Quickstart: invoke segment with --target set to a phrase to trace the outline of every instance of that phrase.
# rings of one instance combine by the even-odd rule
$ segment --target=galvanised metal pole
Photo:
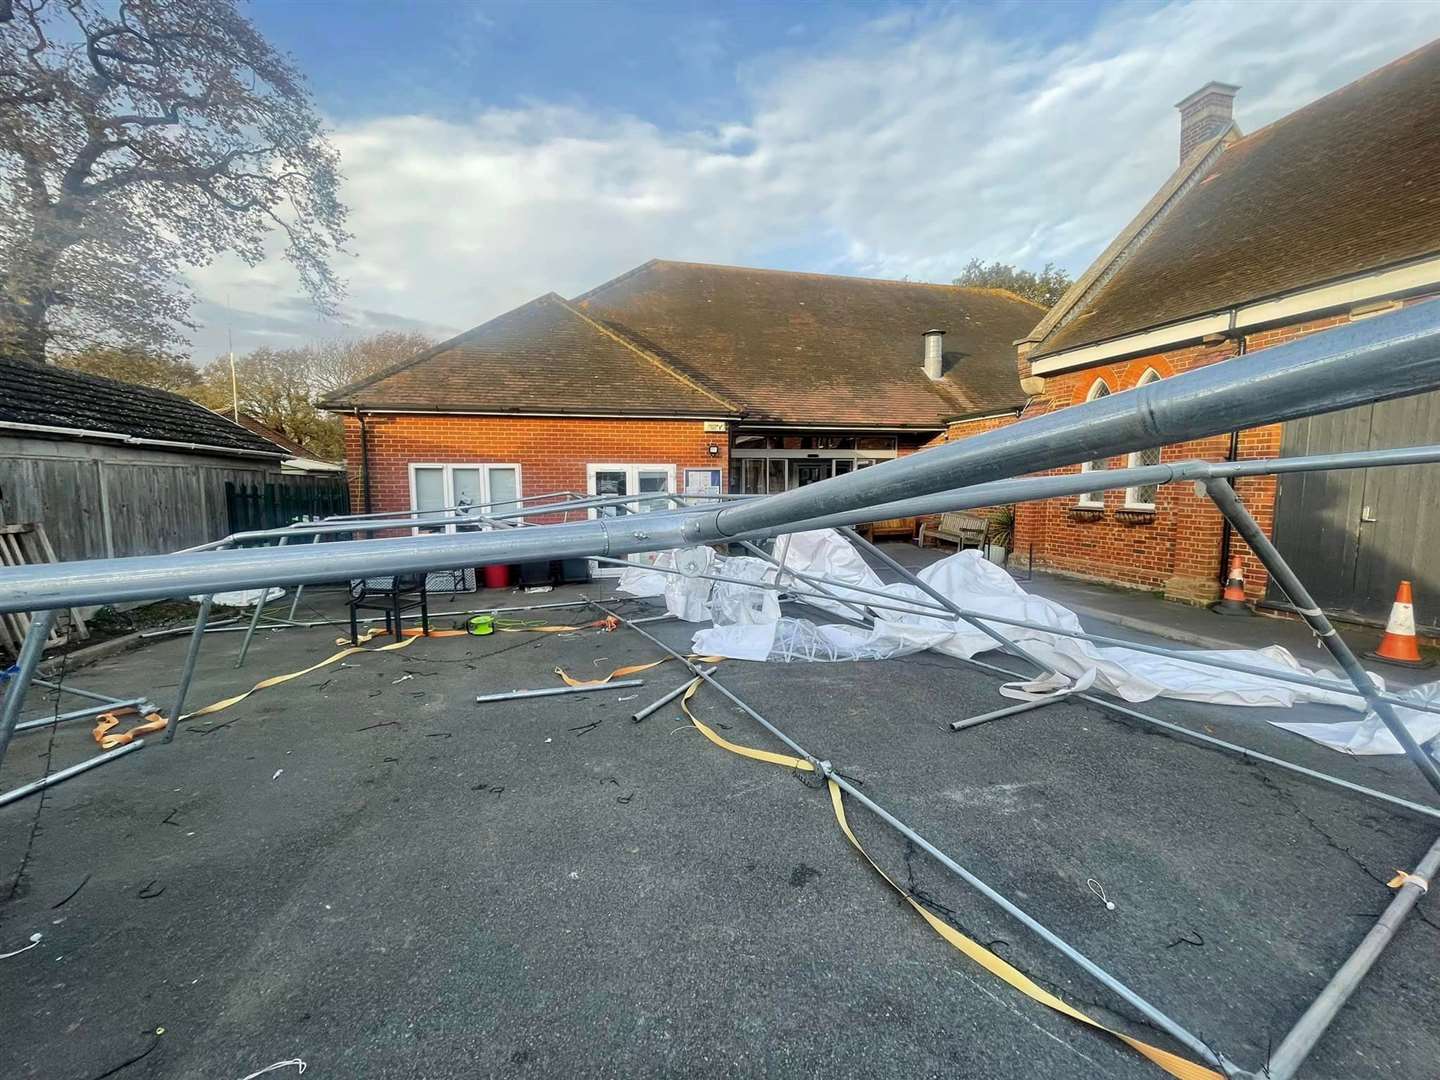
[[[1386,909],[1359,945],[1276,1049],[1262,1072],[1256,1075],[1267,1080],[1291,1080],[1337,1014],[1372,967],[1427,888],[1413,877],[1427,884],[1440,870],[1440,840],[1436,840],[1413,872],[1412,880],[1403,883]]]
[[[121,699],[111,696],[70,686],[64,686],[60,684],[37,676],[31,679],[33,685],[43,686],[50,689],[100,702],[104,702],[112,704],[128,704],[134,699]]]
[[[163,742],[167,744],[173,740],[177,725],[183,713],[183,707],[194,672],[213,602],[213,594],[207,594],[203,599],[191,635],[177,689],[175,703],[166,723]]]
[[[1391,733],[1433,788],[1440,793],[1440,768],[1419,745],[1383,695],[1378,691],[1349,646],[1344,642],[1308,591],[1229,485],[1223,481],[1212,480],[1205,483],[1205,490],[1223,514],[1260,560],[1274,580],[1286,594],[1320,641],[1342,669],[1371,709]]]
[[[796,524],[838,513],[852,515],[842,523],[865,522],[875,505],[1149,447],[1440,388],[1440,301],[1431,301],[1159,381],[802,488],[716,508],[705,507],[506,531],[357,541],[318,554],[302,548],[203,552],[12,567],[0,570],[0,611],[30,610],[421,571],[437,566],[622,555],[732,539],[738,535],[788,531]]]
[[[67,720],[84,718],[97,715],[117,709],[132,707],[142,709],[149,703],[147,698],[133,698],[95,705],[48,717],[44,716],[17,723],[14,730],[18,733],[50,726]]]
[[[261,585],[256,602],[255,612],[243,639],[235,665],[237,670],[242,666],[248,653],[249,648],[263,615],[271,585]],[[288,542],[290,536],[281,536],[277,548],[284,547]]]
[[[1189,729],[1086,692],[1067,696],[1113,713],[1157,727],[1176,735],[1261,763],[1270,765],[1368,797],[1431,819],[1440,820],[1440,810],[1299,765],[1232,742]],[[972,667],[1012,679],[1024,678],[1022,673],[972,658],[964,659],[956,657],[958,661]]]
[[[876,521],[896,517],[911,517],[1084,494],[1115,487],[1135,487],[1205,479],[1440,463],[1440,446],[1428,445],[1399,449],[1311,455],[1290,458],[1224,462],[1193,460],[1159,465],[995,481],[931,495],[885,503],[867,508]],[[853,515],[842,514],[791,524],[792,531],[810,531],[853,524]]]
[[[87,771],[123,755],[137,750],[145,745],[144,739],[137,739],[132,742],[80,762],[9,791],[0,794],[0,806],[4,806]]]
[[[1030,473],[1123,453],[1408,395],[1440,387],[1440,301],[1430,301],[1188,372],[814,484],[718,510],[715,531],[727,537],[967,485]]]
[[[742,546],[764,560],[777,567],[776,582],[777,587],[784,588],[780,579],[783,573],[789,573],[794,577],[804,581],[823,595],[850,609],[863,621],[869,618],[865,608],[858,602],[842,598],[833,592],[825,583],[817,581],[814,577],[791,569],[787,571],[783,564],[783,560],[777,560],[758,545],[750,541],[741,541]],[[788,543],[785,555],[788,555]]]
[[[45,646],[54,624],[57,612],[53,609],[45,609],[34,613],[17,659],[16,670],[9,680],[9,686],[0,704],[0,763],[2,763],[17,723],[31,681],[40,662]]]
[[[294,622],[299,602],[303,593],[304,585],[301,584],[296,587],[287,619],[288,622]],[[320,542],[322,538],[321,534],[315,533],[312,539],[311,544]]]
[[[629,679],[591,685],[569,686],[510,691],[477,696],[474,700],[478,703],[490,703],[514,700],[604,691],[614,689],[644,686],[644,679]]]
[[[796,753],[814,766],[818,774],[834,782],[883,821],[933,857],[945,868],[975,888],[1096,980],[1134,1007],[1148,1020],[1207,1061],[1224,1071],[1236,1071],[1233,1065],[1178,1023],[1070,945],[1007,898],[960,865],[923,837],[861,792],[826,761],[812,755],[768,720],[714,679],[669,646],[616,613],[595,604],[600,609],[645,637],[680,661],[718,690]]]
[[[685,692],[696,679],[692,677],[660,698],[632,714],[631,719],[637,724]],[[712,674],[718,669],[712,665],[711,667],[701,669],[705,675]]]

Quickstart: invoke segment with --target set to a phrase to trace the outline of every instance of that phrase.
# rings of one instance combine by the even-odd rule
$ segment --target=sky
[[[678,2],[251,0],[250,18],[304,72],[341,155],[354,242],[335,266],[349,286],[342,320],[318,320],[279,253],[253,269],[229,257],[193,272],[196,360],[266,344],[283,346],[398,327],[449,337],[548,291],[572,297],[653,257],[923,281],[950,281],[971,258],[1081,272],[1174,169],[1179,155],[1176,102],[1211,79],[1237,84],[1236,121],[1248,133],[1440,35],[1440,2],[1044,2],[946,3]]]

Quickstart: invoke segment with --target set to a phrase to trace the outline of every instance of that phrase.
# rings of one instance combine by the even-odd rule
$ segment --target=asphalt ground
[[[674,662],[643,674],[644,688],[477,706],[476,693],[557,685],[556,665],[581,678],[662,655],[636,632],[621,631],[422,640],[399,652],[360,655],[183,726],[179,735],[0,810],[0,953],[43,933],[40,946],[0,962],[0,1077],[241,1077],[283,1059],[305,1059],[308,1077],[652,1076],[1153,1077],[1163,1074],[1126,1047],[1028,1000],[947,946],[846,844],[823,793],[787,769],[742,759],[711,745],[669,706],[637,726],[629,713],[684,680]],[[886,808],[1231,1059],[1255,1069],[1388,903],[1393,869],[1415,865],[1437,824],[1303,778],[1253,765],[1074,702],[953,734],[947,720],[999,707],[998,679],[937,655],[838,665],[722,663],[720,679],[809,750],[830,760]],[[1430,1080],[1440,1059],[1435,902],[1424,899],[1301,1075]],[[1116,998],[854,803],[850,818],[871,855],[926,903],[1056,994],[1135,1035],[1174,1047]],[[1427,790],[1402,759],[1350,759],[1261,723],[1294,712],[1150,703],[1156,715],[1422,802]],[[233,670],[236,634],[209,638],[189,699],[193,708],[330,655],[339,627],[261,634],[243,671]],[[71,675],[73,685],[170,701],[185,642],[170,638]],[[85,722],[16,737],[0,775],[3,790],[96,752]],[[780,751],[784,747],[708,687],[694,698],[695,713],[734,742]],[[645,627],[683,651],[693,628],[663,621]],[[591,615],[560,609],[545,619],[578,623]],[[1103,885],[1114,912],[1091,893],[1089,878]]]

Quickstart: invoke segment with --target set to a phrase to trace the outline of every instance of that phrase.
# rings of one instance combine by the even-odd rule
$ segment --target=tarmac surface
[[[360,654],[181,727],[179,735],[0,810],[0,953],[43,933],[38,947],[0,961],[0,1077],[237,1079],[284,1059],[304,1059],[309,1078],[812,1076],[1027,1078],[1157,1077],[1164,1074],[1122,1044],[1052,1012],[999,982],[941,940],[844,841],[823,792],[789,769],[742,759],[710,744],[670,705],[636,725],[629,714],[685,680],[675,662],[641,674],[643,688],[477,706],[475,694],[559,685],[555,666],[586,679],[663,654],[633,630],[425,639],[397,652]],[[895,661],[827,665],[722,663],[718,678],[803,746],[862,783],[867,794],[1214,1047],[1255,1070],[1389,901],[1394,869],[1413,866],[1438,832],[1435,821],[1172,737],[1081,703],[1057,705],[955,735],[947,721],[1001,706],[997,678],[933,653]],[[1302,1076],[1430,1080],[1440,1059],[1436,902],[1426,898],[1316,1050]],[[1070,1003],[1145,1040],[1179,1048],[1029,932],[852,802],[849,817],[873,858],[929,906]],[[1226,709],[1160,701],[1141,706],[1158,716],[1418,801],[1435,801],[1403,759],[1344,757],[1262,723],[1300,710]],[[238,635],[210,635],[188,700],[194,708],[333,654],[340,627],[262,633],[243,671],[232,667]],[[174,637],[72,674],[71,685],[170,702],[186,642]],[[0,773],[2,791],[97,752],[85,721],[17,736]],[[785,748],[711,688],[694,697],[694,712],[733,742],[777,751]],[[694,627],[660,621],[644,627],[683,652]],[[580,624],[595,612],[563,608],[522,617]],[[654,614],[656,605],[626,601],[626,615]]]

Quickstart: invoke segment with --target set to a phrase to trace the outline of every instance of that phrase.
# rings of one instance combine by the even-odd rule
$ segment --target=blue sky
[[[653,256],[944,282],[972,257],[1081,270],[1148,198],[1176,163],[1178,128],[1173,103],[1211,78],[1241,84],[1236,118],[1250,131],[1440,35],[1440,4],[1231,2],[1113,3],[499,3],[254,0],[250,17],[307,75],[342,155],[356,244],[338,268],[351,284],[345,321],[322,324],[307,308],[283,259],[248,268],[229,258],[195,272],[198,359],[217,353],[233,325],[237,349],[408,325],[444,335],[478,323],[548,290],[572,296]]]

